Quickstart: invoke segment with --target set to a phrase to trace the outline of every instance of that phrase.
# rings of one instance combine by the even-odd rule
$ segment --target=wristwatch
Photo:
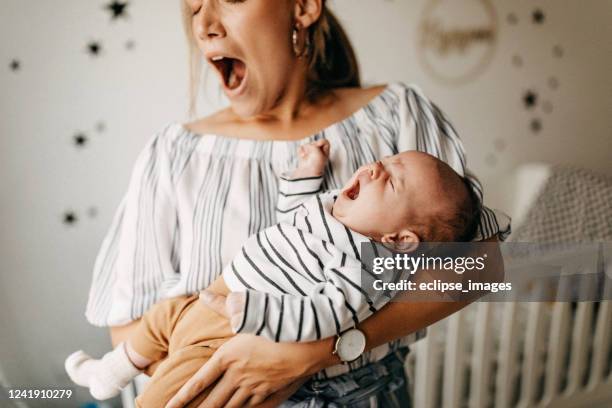
[[[337,336],[332,354],[336,354],[342,362],[350,362],[361,356],[365,349],[366,343],[366,339],[364,334],[360,329],[353,328],[344,332]]]

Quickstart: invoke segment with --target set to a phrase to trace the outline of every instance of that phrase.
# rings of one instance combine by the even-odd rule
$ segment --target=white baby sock
[[[113,350],[107,353],[100,359],[94,359],[80,350],[70,355],[65,362],[65,368],[72,381],[81,386],[88,387],[92,396],[99,400],[103,400],[111,398],[119,394],[121,390],[136,376],[142,371],[134,366],[127,356],[124,343],[121,343]]]

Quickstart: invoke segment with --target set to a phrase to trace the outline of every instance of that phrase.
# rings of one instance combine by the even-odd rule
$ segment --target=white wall
[[[30,2],[3,0],[0,21],[0,113],[0,221],[0,365],[9,381],[16,385],[69,386],[61,364],[68,353],[81,347],[98,354],[110,347],[105,331],[88,326],[83,316],[94,258],[127,182],[135,156],[152,133],[168,121],[186,119],[187,64],[177,1],[155,0],[129,2],[129,19],[111,22],[103,1],[45,0]],[[460,86],[446,86],[435,81],[423,68],[415,51],[417,28],[426,1],[338,0],[332,3],[347,26],[363,68],[363,78],[369,83],[397,80],[416,83],[449,115],[464,139],[472,169],[483,179],[489,202],[503,208],[498,180],[521,163],[537,160],[578,165],[612,174],[611,150],[612,142],[612,52],[612,2],[605,0],[578,1],[566,0],[495,2],[499,20],[499,35],[493,60],[484,73],[474,81]],[[546,114],[540,106],[528,113],[520,98],[532,87],[553,104],[553,113]],[[103,54],[94,59],[84,51],[89,40],[101,40]],[[90,140],[82,150],[72,145],[72,135],[83,130]],[[543,25],[533,25],[529,16],[535,6],[545,11],[546,19]],[[62,214],[69,210],[75,211],[80,220],[72,227],[62,224]],[[529,130],[530,119],[541,118],[544,128],[537,136]],[[519,53],[525,62],[520,69],[511,64],[511,56]],[[555,76],[561,84],[555,92],[547,86],[548,77]],[[564,58],[554,58],[551,49],[558,44],[564,48]],[[14,73],[8,66],[14,57],[21,62],[21,69]],[[203,110],[212,111],[220,102],[213,96]],[[509,12],[518,17],[516,26],[506,22]],[[103,133],[95,129],[99,120],[107,124]],[[124,44],[131,39],[136,44],[130,52]],[[95,218],[87,214],[91,207],[98,209]]]

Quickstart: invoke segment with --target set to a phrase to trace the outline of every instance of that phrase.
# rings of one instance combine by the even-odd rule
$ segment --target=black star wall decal
[[[15,72],[19,70],[21,67],[20,61],[16,59],[13,59],[9,65],[10,69]]]
[[[523,100],[527,108],[531,108],[536,105],[537,101],[537,93],[536,95],[533,91],[529,91],[524,95]]]
[[[555,77],[550,77],[548,80],[548,84],[551,89],[557,89],[559,86],[559,80]]]
[[[542,24],[544,22],[545,18],[545,16],[541,9],[537,9],[533,11],[532,16],[534,23],[538,24]]]
[[[542,124],[540,120],[538,119],[533,119],[530,124],[530,129],[531,127],[532,132],[537,133],[541,131],[542,129]]]
[[[78,147],[84,147],[85,145],[88,141],[88,139],[86,135],[82,133],[79,133],[73,136],[73,138],[74,144]]]
[[[87,44],[87,51],[90,55],[94,56],[98,56],[102,51],[102,45],[97,41],[92,41]]]
[[[126,11],[128,4],[127,0],[126,2],[116,1],[114,0],[105,6],[106,9],[111,12],[111,19],[114,20],[121,18],[126,18],[127,16]]]
[[[67,225],[72,225],[78,221],[78,219],[75,213],[71,211],[68,211],[64,213],[63,219],[63,223]]]
[[[562,58],[564,54],[564,48],[559,45],[555,45],[553,48],[553,55],[558,58]]]
[[[545,113],[549,114],[553,112],[553,106],[552,102],[548,101],[544,101],[542,108]]]
[[[97,207],[93,206],[89,208],[88,207],[87,213],[90,218],[94,218],[97,216],[98,212],[98,211]]]

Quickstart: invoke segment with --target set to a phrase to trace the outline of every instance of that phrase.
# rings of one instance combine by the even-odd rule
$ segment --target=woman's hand
[[[300,344],[289,344],[275,343],[259,336],[239,334],[225,343],[214,353],[212,358],[190,379],[168,403],[167,408],[178,408],[184,406],[204,390],[214,384],[214,388],[203,402],[201,407],[236,407],[261,404],[268,396],[284,389],[296,382],[303,376],[307,374],[306,368],[309,364],[304,357],[289,349],[295,346],[300,347]],[[284,395],[284,399],[288,398],[297,387],[291,393]]]
[[[214,388],[203,402],[201,407],[237,407],[247,405],[253,406],[264,403],[279,404],[295,392],[308,376],[317,372],[325,366],[332,365],[334,361],[328,361],[332,356],[332,338],[327,341],[308,343],[276,343],[259,336],[238,334],[222,345],[213,355],[179,391],[168,403],[167,408],[176,408],[183,407],[204,390],[214,384]],[[233,301],[239,303],[240,297],[230,294],[227,298],[204,290],[199,299],[221,314],[231,318],[236,309],[242,311],[242,307],[234,309],[232,305]]]

